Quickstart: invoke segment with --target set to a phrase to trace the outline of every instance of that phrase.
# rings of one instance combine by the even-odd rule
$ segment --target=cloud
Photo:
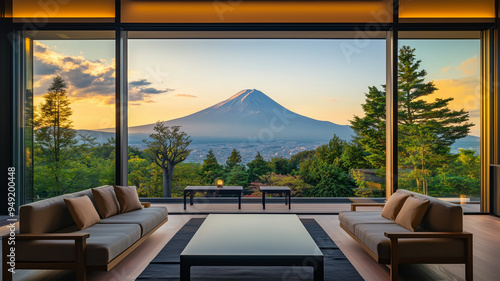
[[[475,56],[462,62],[456,69],[462,71],[462,73],[469,76],[476,75],[479,73],[479,67],[480,69],[479,60],[477,56]]]
[[[174,95],[175,97],[186,98],[196,98],[198,97],[194,95],[184,94],[178,94]]]
[[[164,90],[160,90],[153,88],[149,87],[151,88],[143,88],[139,90],[140,93],[151,94],[157,94],[166,93],[174,90],[172,89],[168,89],[168,88]]]
[[[451,68],[451,66],[446,66],[448,67],[445,67],[441,69],[441,73],[444,73],[448,72]]]
[[[75,101],[90,99],[95,103],[100,104],[114,104],[115,100],[115,76],[114,61],[108,61],[101,59],[89,60],[80,55],[76,56],[70,56],[59,53],[51,49],[47,46],[39,42],[34,42],[35,76],[34,82],[35,95],[39,96],[45,94],[53,79],[56,75],[60,75],[66,82],[68,86],[68,96]],[[152,96],[170,92],[175,90],[169,88],[163,89],[152,87],[152,83],[143,78],[129,83],[129,100],[136,102],[137,104],[155,102],[151,100]]]
[[[130,82],[129,83],[130,86],[136,86],[134,87],[142,86],[146,86],[151,84],[153,83],[149,82],[145,79],[141,79],[139,80],[138,80]]]
[[[61,71],[61,68],[57,65],[46,63],[38,58],[39,57],[35,57],[34,60],[34,64],[36,68],[36,74],[39,75],[52,75],[57,73]]]
[[[114,103],[115,91],[114,65],[112,61],[98,60],[91,61],[86,59],[82,56],[68,56],[56,52],[39,42],[35,42],[34,65],[34,71],[35,77],[34,81],[35,93],[37,96],[45,94],[52,81],[53,77],[59,75],[64,79],[67,84],[68,96],[77,101],[85,99],[91,99],[98,104],[110,104]]]

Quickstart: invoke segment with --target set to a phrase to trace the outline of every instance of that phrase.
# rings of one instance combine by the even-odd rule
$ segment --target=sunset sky
[[[180,117],[196,112],[228,98],[243,89],[258,89],[285,107],[295,112],[315,119],[329,121],[339,124],[348,124],[353,115],[363,115],[361,107],[369,86],[385,85],[385,40],[372,40],[360,46],[353,40],[246,39],[236,40],[185,39],[181,40],[129,40],[129,126],[141,125]],[[114,40],[45,40],[35,42],[35,104],[39,104],[54,75],[61,75],[68,83],[68,94],[72,102],[74,126],[78,129],[98,129],[114,127]],[[422,60],[422,67],[428,71],[427,81],[433,80],[439,90],[432,98],[455,97],[452,108],[457,110],[464,108],[470,112],[471,121],[477,125],[472,128],[471,135],[479,135],[480,78],[479,74],[480,40],[401,40],[399,45],[409,45],[416,49],[417,58]]]

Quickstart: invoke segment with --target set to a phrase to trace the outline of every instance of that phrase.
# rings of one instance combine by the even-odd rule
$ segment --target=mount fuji
[[[262,92],[255,89],[248,89],[241,91],[229,98],[210,107],[187,116],[163,122],[168,126],[178,125],[196,142],[237,142],[300,141],[304,142],[315,141],[329,141],[335,134],[342,139],[350,140],[353,132],[349,125],[340,125],[325,121],[316,120],[293,112],[285,108]],[[154,124],[129,127],[129,141],[133,143],[140,142],[153,132]]]

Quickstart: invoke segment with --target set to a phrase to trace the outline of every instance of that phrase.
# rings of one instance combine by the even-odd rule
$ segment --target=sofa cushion
[[[20,233],[29,233],[36,234],[53,232],[69,226],[74,225],[74,221],[64,201],[64,198],[74,198],[86,195],[93,201],[91,189],[50,198],[20,206],[19,213],[19,223]]]
[[[457,239],[399,239],[399,257],[404,258],[421,257],[423,256],[431,258],[452,258],[463,257],[465,254],[465,245],[463,240]],[[378,256],[381,262],[386,263],[390,263],[390,239],[384,236],[384,232],[411,232],[398,224],[374,224],[366,223],[366,224],[357,224],[355,235],[371,250]]]
[[[117,198],[120,205],[120,213],[124,213],[140,209],[143,207],[140,203],[138,196],[137,191],[135,186],[116,186],[115,184],[114,189]]]
[[[373,223],[377,224],[384,223],[391,223],[395,224],[395,222],[382,217],[380,212],[356,211],[349,211],[345,212],[341,212],[339,215],[339,220],[341,224],[353,233],[355,233],[356,225],[364,223]]]
[[[143,208],[139,210],[117,215],[101,220],[101,224],[120,224],[131,223],[139,225],[141,228],[141,235],[143,236],[148,233],[153,229],[161,222],[168,218],[168,213],[166,207],[151,207],[149,208]]]
[[[101,221],[97,212],[93,204],[88,196],[85,195],[80,197],[74,198],[65,198],[64,200],[73,219],[78,229],[82,230],[91,226]]]
[[[102,219],[118,214],[119,212],[119,204],[115,194],[113,186],[106,186],[102,187],[96,188],[91,189],[93,194],[97,209]]]
[[[395,220],[402,207],[404,203],[410,195],[406,194],[396,191],[387,201],[381,213],[381,216],[386,218],[390,220]]]
[[[430,231],[447,232],[463,232],[463,210],[461,206],[444,201],[434,198],[413,192],[401,189],[397,192],[403,192],[412,196],[418,198],[426,199],[430,201],[429,206],[425,215],[421,223],[422,227]]]
[[[420,224],[427,210],[430,201],[426,199],[411,197],[409,197],[405,202],[395,220],[396,223],[408,229],[408,230],[415,231]]]
[[[90,237],[87,240],[87,265],[105,265],[128,248],[140,238],[141,228],[136,224],[97,224],[78,232],[75,226],[64,229],[59,232],[64,233],[69,233],[73,232],[82,233],[89,233]],[[30,261],[34,262],[39,261],[70,261],[74,260],[74,242],[63,240],[57,241],[40,240],[36,241],[16,241],[16,259],[19,261]]]

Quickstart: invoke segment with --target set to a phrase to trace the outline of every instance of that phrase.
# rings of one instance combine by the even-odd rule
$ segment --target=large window
[[[32,184],[31,199],[35,200],[94,187],[115,182],[114,141],[115,86],[114,67],[114,40],[91,40],[87,39],[71,40],[72,36],[87,38],[91,32],[61,32],[41,32],[32,40],[28,40],[26,48],[32,50],[32,88],[26,90],[26,101],[25,114],[26,124],[29,129],[26,134],[27,173],[31,175]],[[30,71],[29,65],[26,72]]]
[[[399,41],[398,81],[399,85],[398,140],[398,154],[399,168],[398,187],[433,196],[458,203],[475,203],[464,207],[466,211],[479,211],[481,185],[480,156],[480,106],[481,102],[480,71],[480,39],[441,39],[415,40],[407,39]]]
[[[384,196],[385,142],[385,40],[367,40],[361,44],[359,40],[319,39],[129,39],[129,94],[128,98],[129,184],[138,186],[141,196],[179,196],[186,185],[211,185],[220,177],[228,185],[243,185],[247,196],[257,196],[258,185],[285,185],[291,187],[295,196],[319,197]],[[170,148],[161,148],[155,140],[169,139]]]

